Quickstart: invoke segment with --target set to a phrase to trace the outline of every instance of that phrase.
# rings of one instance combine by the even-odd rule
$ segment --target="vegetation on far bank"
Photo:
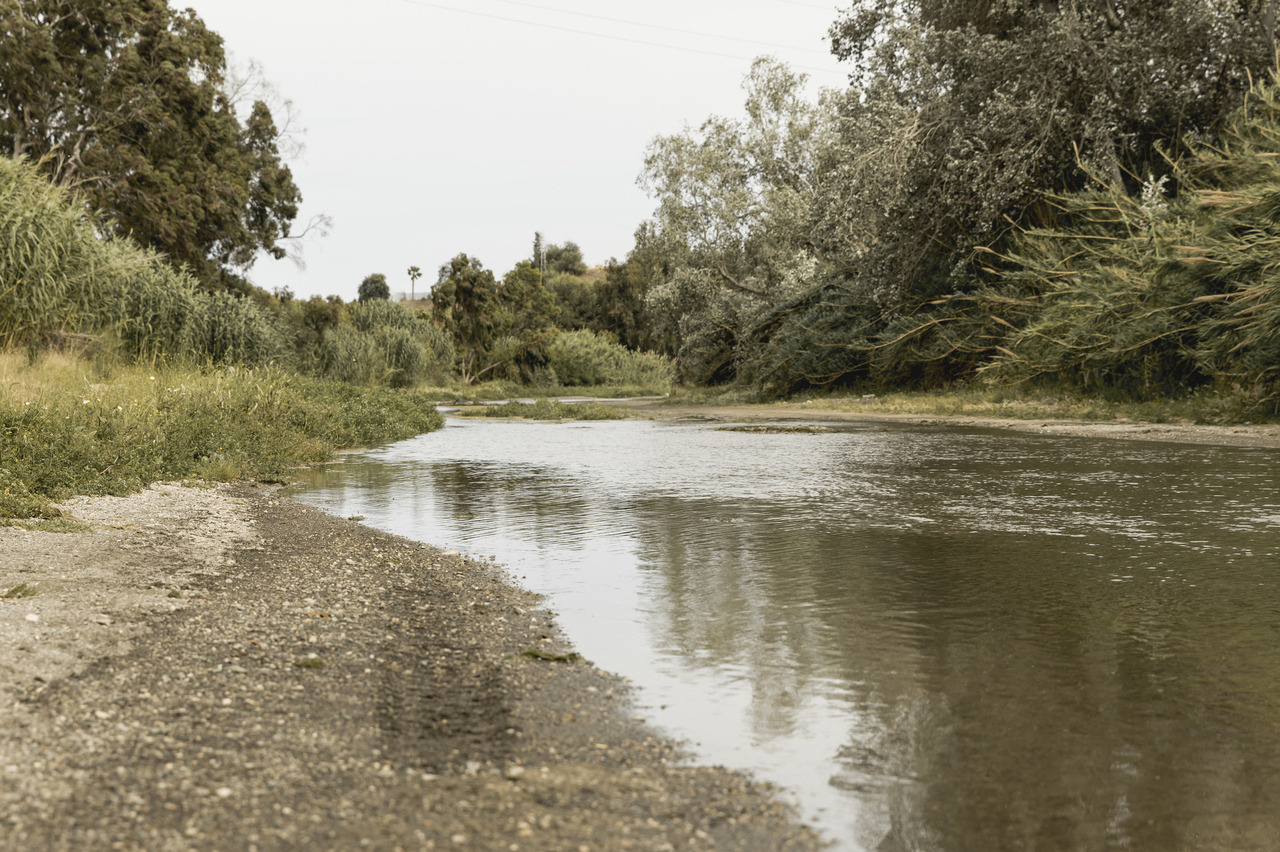
[[[1207,425],[1233,424],[1251,421],[1247,400],[1234,393],[1219,393],[1207,388],[1171,399],[1139,400],[1091,395],[1063,389],[1030,388],[1025,386],[1003,387],[975,383],[952,385],[944,389],[886,391],[866,393],[807,391],[782,400],[765,400],[754,389],[681,388],[669,395],[664,404],[718,406],[758,405],[764,410],[772,408],[937,416],[960,416],[1033,420],[1048,419],[1091,421],[1128,421],[1158,423],[1187,423]],[[1275,418],[1252,418],[1258,422],[1271,421]]]
[[[495,419],[570,420],[596,421],[624,419],[627,415],[618,409],[602,403],[592,402],[567,403],[559,400],[543,398],[530,403],[518,401],[463,409],[454,412],[457,416]]]

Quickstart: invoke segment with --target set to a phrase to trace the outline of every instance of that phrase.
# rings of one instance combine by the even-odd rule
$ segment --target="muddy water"
[[[714,425],[637,422],[549,424],[452,420],[441,432],[355,456],[317,472],[301,499],[390,531],[500,560],[528,587],[546,594],[583,655],[636,681],[646,717],[692,744],[698,759],[748,769],[789,789],[807,816],[846,850],[1272,850],[1280,848],[1280,453],[874,425],[821,434],[754,434],[719,431]]]

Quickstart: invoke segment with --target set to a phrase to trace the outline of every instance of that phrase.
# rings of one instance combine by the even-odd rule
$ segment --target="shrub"
[[[52,329],[64,331],[94,330],[102,324],[111,308],[100,299],[108,264],[87,215],[72,203],[64,191],[49,184],[31,165],[22,160],[0,159],[0,344],[10,345]]]
[[[628,385],[663,390],[669,389],[674,376],[674,367],[669,358],[652,353],[643,353],[630,350],[611,340],[608,336],[584,330],[560,333],[551,345],[548,354],[549,365],[560,382],[566,386],[606,385]]]
[[[441,380],[447,373],[454,357],[452,345],[445,334],[428,319],[398,303],[380,300],[373,300],[350,306],[350,324],[341,324],[326,330],[321,348],[321,371],[327,377],[355,384],[410,387],[428,379]]]

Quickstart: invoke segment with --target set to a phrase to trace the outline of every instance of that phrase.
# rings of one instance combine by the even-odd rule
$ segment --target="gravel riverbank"
[[[281,850],[285,849],[684,850],[809,850],[822,844],[769,789],[733,771],[681,764],[679,749],[631,715],[625,682],[573,656],[550,613],[488,565],[385,534],[279,499],[269,489],[239,484],[206,489],[161,484],[129,498],[81,498],[63,506],[93,532],[64,535],[0,527],[0,595],[22,584],[35,595],[0,599],[0,849]]]

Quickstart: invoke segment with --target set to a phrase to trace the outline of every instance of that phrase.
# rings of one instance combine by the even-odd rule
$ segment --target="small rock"
[[[25,616],[25,620],[32,623],[36,623],[40,621],[40,616],[35,613],[30,613]]]
[[[226,798],[231,796],[233,792],[231,788],[227,787],[221,787],[216,790],[216,795],[220,798]]]
[[[97,614],[92,617],[92,621],[101,625],[108,625],[112,624],[112,620],[107,614]]]
[[[506,778],[513,781],[518,780],[525,776],[526,771],[523,766],[515,765],[508,767],[504,773]]]

